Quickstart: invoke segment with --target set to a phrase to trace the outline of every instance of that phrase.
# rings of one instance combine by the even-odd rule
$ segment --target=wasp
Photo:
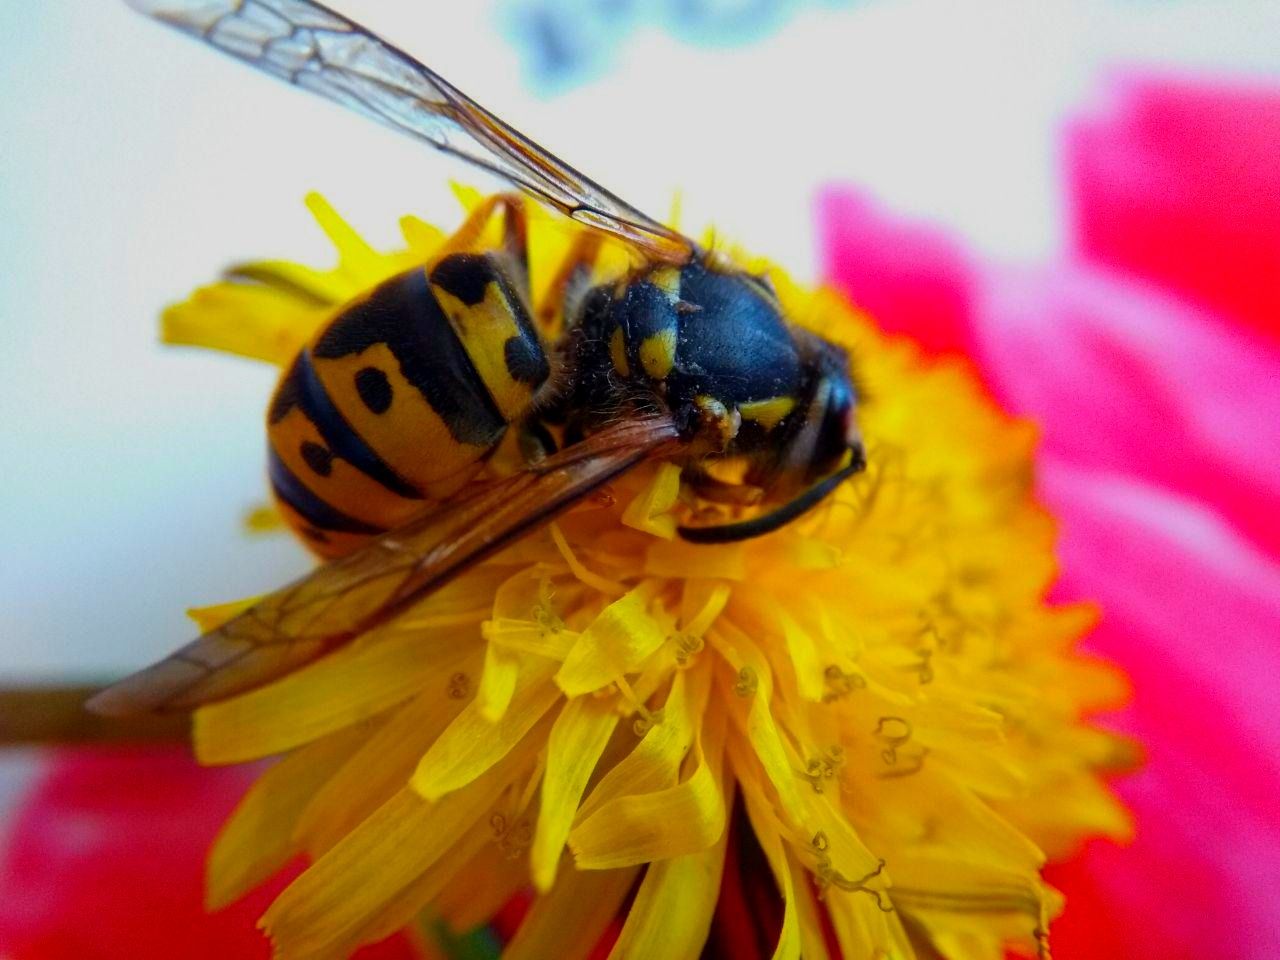
[[[266,683],[375,627],[642,463],[660,458],[681,466],[681,482],[693,498],[754,504],[735,522],[678,528],[679,536],[696,543],[719,543],[765,535],[809,510],[865,465],[849,359],[843,349],[789,322],[767,280],[745,271],[613,195],[486,110],[429,68],[368,30],[318,3],[301,0],[130,0],[131,5],[244,62],[332,100],[499,176],[524,193],[495,195],[480,205],[432,261],[390,279],[337,310],[289,365],[269,405],[269,476],[275,498],[292,527],[328,562],[158,663],[108,688],[90,704],[103,713],[188,709]],[[552,285],[564,326],[555,338],[544,335],[530,307],[526,196],[585,226]],[[591,286],[592,269],[605,238],[620,240],[635,256],[622,279]],[[497,479],[480,479],[488,459],[508,435],[519,437],[522,467]],[[501,246],[476,250],[477,240],[492,217],[501,217]],[[717,479],[712,466],[727,459],[746,465],[738,482]]]

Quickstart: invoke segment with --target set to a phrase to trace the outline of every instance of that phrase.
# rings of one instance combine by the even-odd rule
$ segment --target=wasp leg
[[[438,262],[453,254],[471,251],[476,248],[490,220],[500,207],[503,215],[503,238],[501,252],[525,296],[529,296],[528,222],[523,197],[511,192],[488,197],[473,209],[461,226],[447,239],[434,256],[434,261]]]
[[[687,541],[706,544],[735,542],[752,538],[772,532],[791,522],[820,503],[843,482],[865,466],[860,462],[856,461],[811,487],[787,503],[772,511],[747,520],[710,526],[694,527],[681,526],[677,528],[678,535]]]
[[[522,426],[517,438],[518,447],[525,463],[538,463],[557,452],[559,447],[554,436],[548,428],[540,419],[532,418]]]
[[[601,236],[594,231],[586,231],[578,234],[551,282],[537,309],[536,321],[543,335],[551,339],[557,338],[563,330],[567,319],[575,313],[583,295],[588,290],[601,245]]]
[[[760,503],[765,492],[760,487],[744,483],[731,483],[718,479],[696,466],[690,465],[685,468],[682,479],[690,491],[703,500],[714,503],[741,506],[751,506]]]

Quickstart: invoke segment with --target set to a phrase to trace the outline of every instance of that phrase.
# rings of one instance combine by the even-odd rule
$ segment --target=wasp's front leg
[[[524,463],[538,463],[559,451],[560,445],[552,431],[539,417],[533,417],[521,425],[517,437],[517,446]]]
[[[505,193],[487,197],[471,211],[463,223],[434,254],[433,260],[436,264],[454,254],[476,251],[491,219],[500,209],[503,216],[503,237],[501,246],[497,251],[510,278],[517,284],[526,301],[531,301],[528,244],[528,222],[524,198],[517,194]]]
[[[575,315],[583,297],[590,287],[595,266],[601,247],[601,236],[593,231],[583,231],[578,234],[551,281],[537,308],[536,316],[539,327],[544,336],[554,340],[563,332],[568,319]]]
[[[690,464],[684,468],[681,479],[688,490],[699,499],[713,503],[735,506],[753,506],[759,504],[764,498],[763,488],[747,483],[732,483],[715,477],[697,464]]]

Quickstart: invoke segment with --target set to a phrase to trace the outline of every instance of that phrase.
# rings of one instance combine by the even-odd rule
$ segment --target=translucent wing
[[[646,215],[563,162],[493,115],[423,64],[338,13],[307,0],[127,0],[134,8],[194,35],[218,49],[300,87],[308,89],[501,176],[547,204],[578,221],[620,237],[659,261],[686,263],[696,247],[691,240]]]
[[[441,508],[381,537],[354,553],[329,563],[263,599],[216,630],[207,633],[165,659],[109,687],[89,702],[91,710],[120,716],[144,711],[187,709],[255,687],[306,664],[408,607],[479,561],[545,523],[604,484],[649,458],[671,454],[681,447],[675,429],[666,417],[639,417],[620,422],[518,474],[487,484],[467,500]]]

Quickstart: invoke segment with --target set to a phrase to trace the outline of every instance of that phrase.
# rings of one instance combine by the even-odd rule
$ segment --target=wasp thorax
[[[746,456],[753,461],[753,481],[767,488],[798,488],[841,467],[852,447],[854,459],[861,459],[861,444],[855,421],[856,394],[844,351],[787,321],[768,280],[695,260],[684,267],[656,266],[617,283],[592,290],[584,299],[574,344],[577,400],[570,405],[581,411],[616,409],[620,401],[648,403],[669,411],[697,454]]]

